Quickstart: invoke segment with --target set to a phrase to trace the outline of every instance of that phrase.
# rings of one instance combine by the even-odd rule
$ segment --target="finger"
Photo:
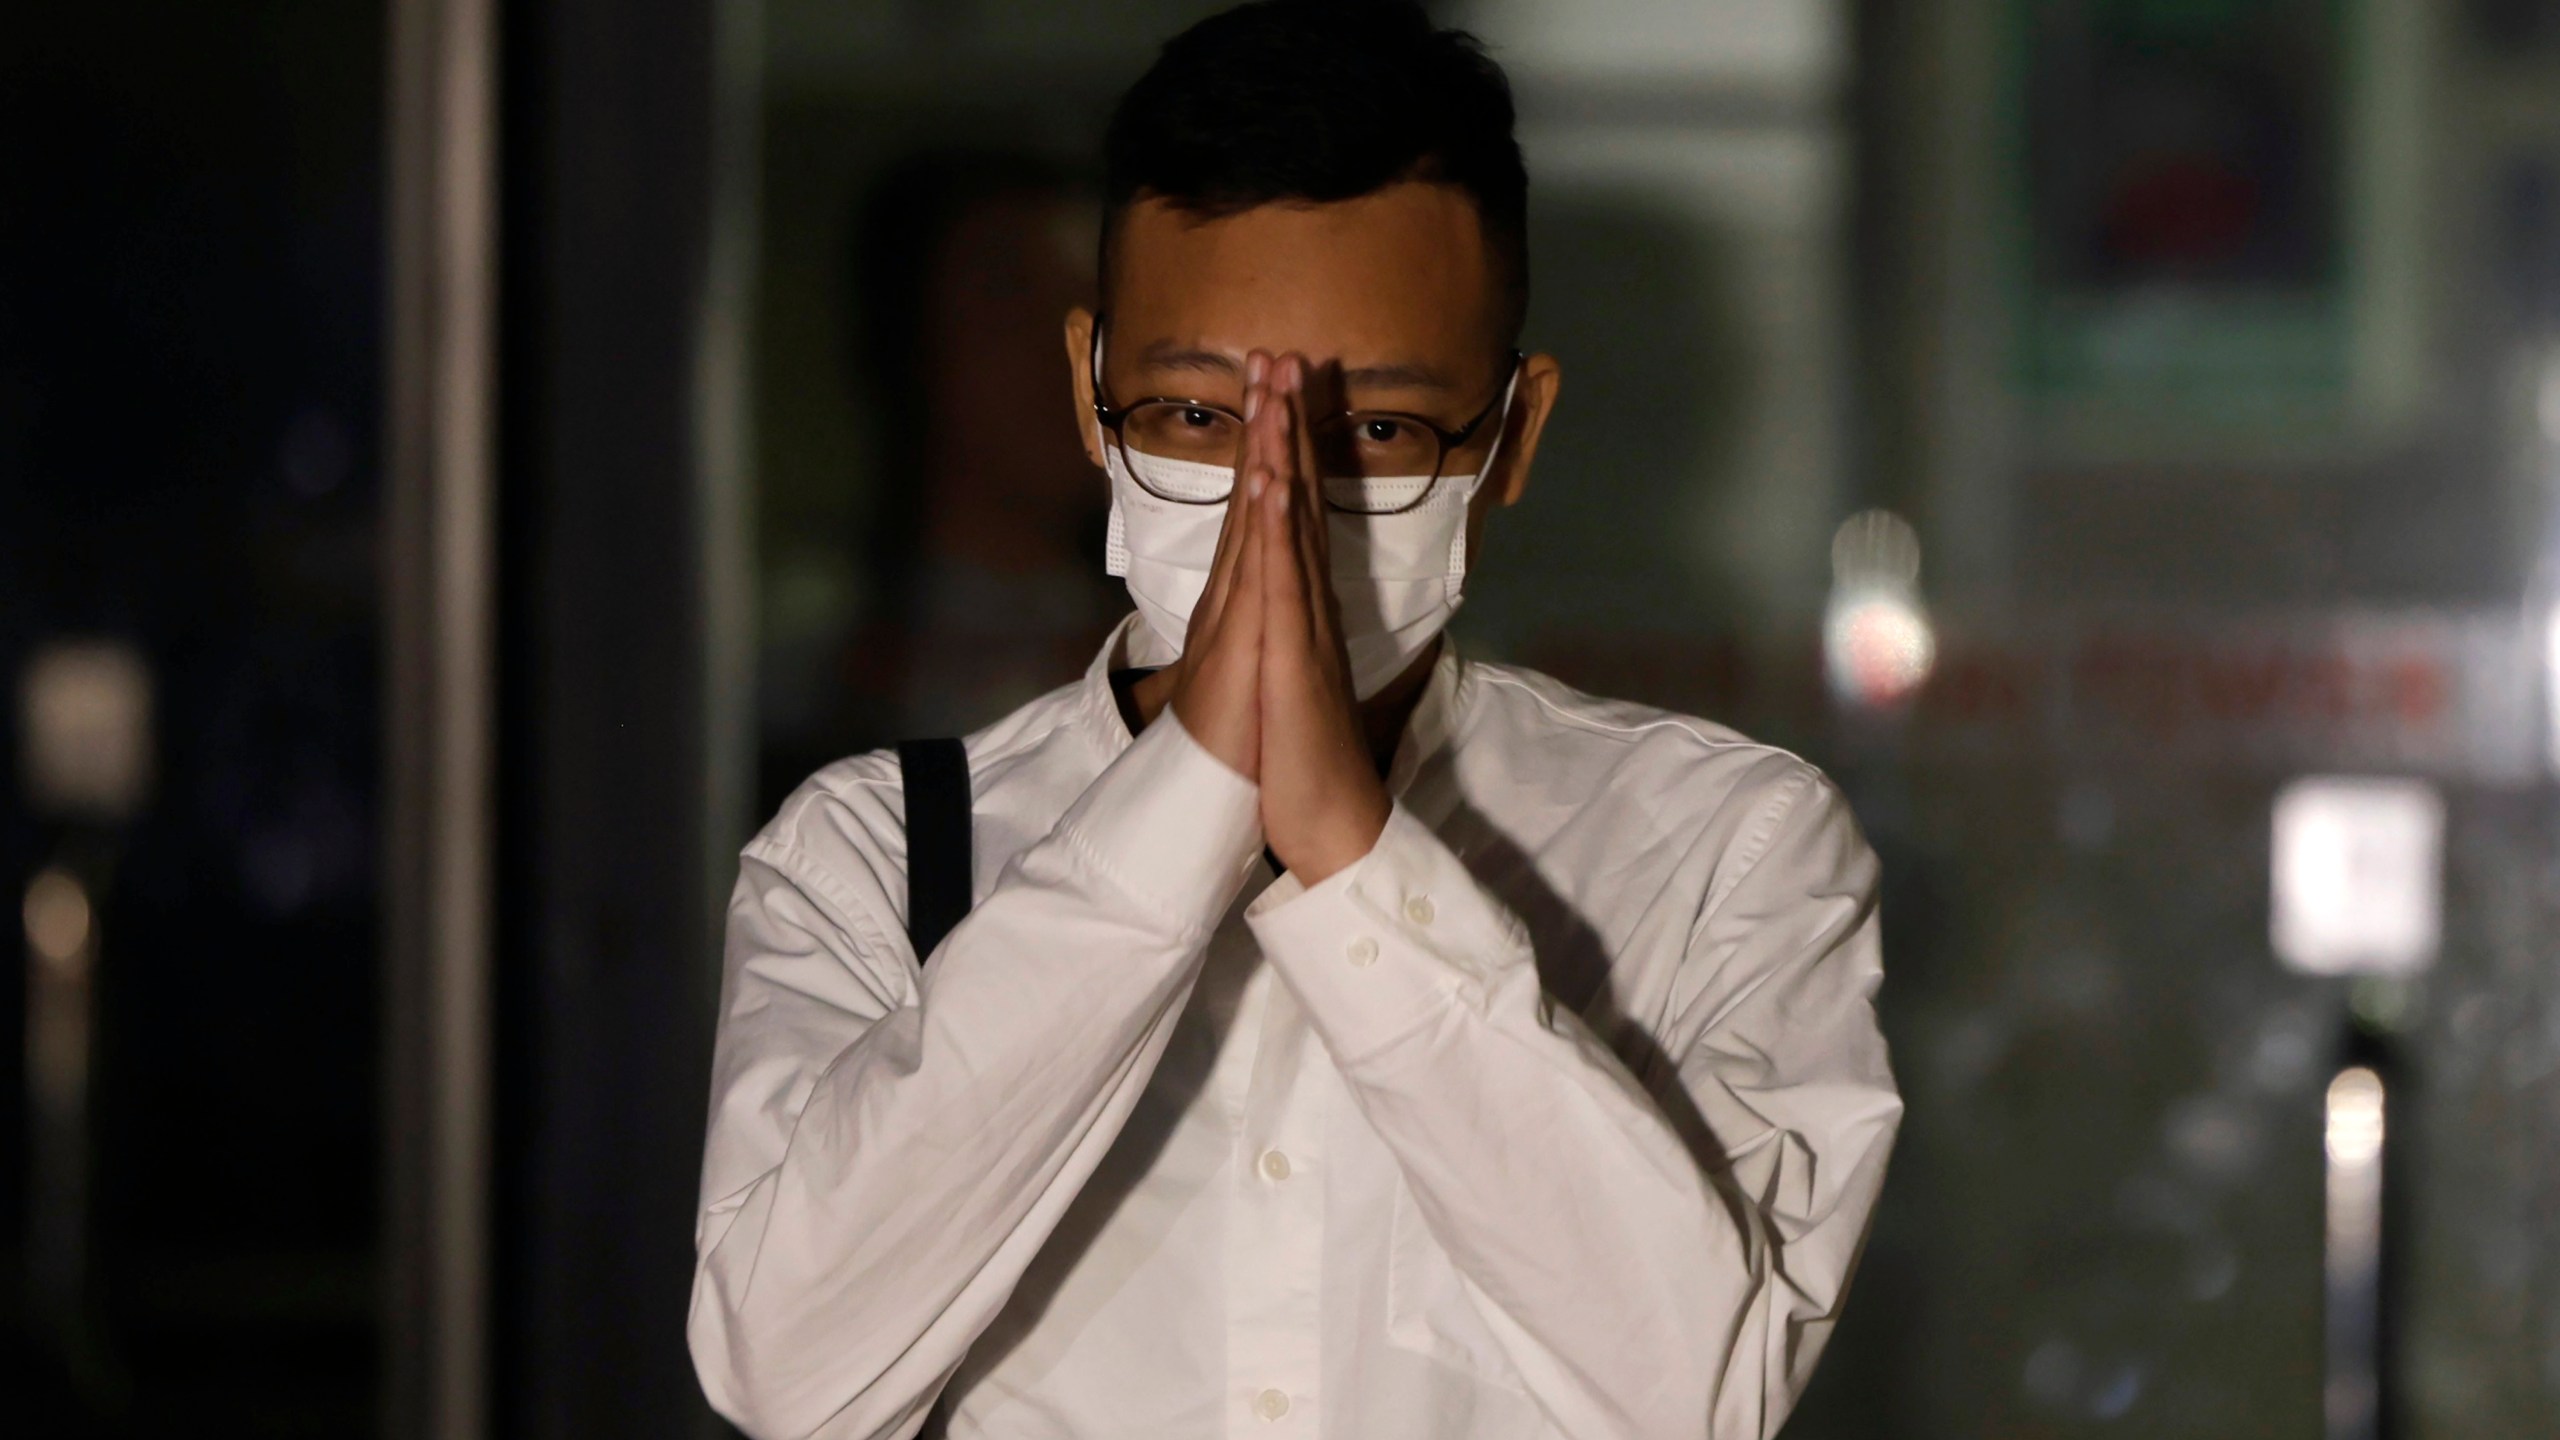
[[[1294,496],[1299,484],[1295,447],[1291,438],[1297,358],[1286,353],[1275,360],[1270,375],[1269,391],[1257,430],[1263,452],[1273,460],[1272,487],[1263,497],[1266,550],[1276,545],[1283,553],[1266,554],[1268,584],[1301,585],[1295,528]],[[1273,609],[1268,623],[1286,623],[1286,616],[1295,612]],[[1269,597],[1276,604],[1280,597],[1273,590]]]
[[[1274,359],[1266,373],[1265,400],[1253,433],[1274,475],[1287,484],[1295,481],[1295,450],[1288,443],[1287,399],[1297,363],[1294,354],[1284,354]]]
[[[1299,481],[1289,497],[1295,564],[1300,583],[1304,621],[1310,642],[1320,650],[1330,644],[1330,572],[1325,541],[1325,509],[1321,497],[1321,477],[1308,416],[1309,394],[1304,369],[1287,399],[1290,443],[1297,459]]]
[[[1323,468],[1315,440],[1314,425],[1317,418],[1331,410],[1340,408],[1330,372],[1320,374],[1301,359],[1293,394],[1295,412],[1290,437],[1295,453],[1295,462],[1311,494],[1320,494]]]
[[[1269,412],[1273,404],[1277,383],[1276,365],[1267,352],[1257,350],[1248,355],[1247,370],[1248,375],[1247,422],[1244,443],[1244,468],[1261,467],[1267,475],[1279,469],[1279,459],[1271,443],[1272,429]]]
[[[1324,467],[1315,433],[1315,421],[1325,410],[1341,408],[1336,386],[1311,387],[1302,382],[1298,406],[1299,422],[1294,433],[1301,470],[1305,477],[1305,510],[1312,523],[1306,527],[1306,537],[1314,563],[1311,573],[1320,579],[1329,574],[1329,534],[1325,521]]]
[[[1300,545],[1297,538],[1297,504],[1293,488],[1275,478],[1260,497],[1261,554],[1265,571],[1263,623],[1265,630],[1266,680],[1285,681],[1301,663],[1308,638],[1307,591]]]
[[[1237,481],[1231,490],[1201,603],[1202,627],[1198,633],[1204,638],[1214,636],[1234,587],[1237,561],[1244,548],[1241,540],[1245,516],[1251,507],[1237,504],[1237,496],[1244,488],[1243,477],[1251,470],[1258,452],[1252,425],[1247,425],[1235,462]],[[1262,352],[1257,351],[1247,358],[1248,385],[1245,402],[1248,414],[1261,404],[1263,360]]]
[[[1230,507],[1238,517],[1239,540],[1238,555],[1229,604],[1221,626],[1222,647],[1235,655],[1252,657],[1257,668],[1266,626],[1267,555],[1267,519],[1261,498],[1272,488],[1268,468],[1259,465],[1241,475]]]
[[[1262,487],[1241,484],[1230,498],[1229,520],[1238,546],[1228,599],[1214,631],[1204,643],[1184,656],[1186,669],[1173,696],[1176,712],[1191,735],[1249,779],[1259,780],[1262,743],[1260,672],[1262,667],[1263,511],[1252,497]]]
[[[1254,439],[1267,473],[1274,483],[1285,489],[1296,485],[1296,452],[1289,439],[1290,413],[1289,387],[1293,357],[1284,356],[1274,362],[1266,378],[1264,402],[1253,428]]]

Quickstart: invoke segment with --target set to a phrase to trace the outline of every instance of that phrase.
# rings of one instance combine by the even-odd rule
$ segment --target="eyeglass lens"
[[[1432,476],[1441,458],[1441,439],[1434,431],[1410,418],[1378,412],[1352,412],[1328,417],[1311,426],[1319,464],[1328,479],[1414,478]],[[1155,458],[1202,464],[1232,464],[1241,444],[1242,421],[1222,410],[1176,402],[1147,402],[1129,410],[1121,435],[1131,449]]]

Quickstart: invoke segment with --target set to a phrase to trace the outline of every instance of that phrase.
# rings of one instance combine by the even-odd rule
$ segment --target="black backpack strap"
[[[966,749],[960,739],[904,740],[897,745],[902,770],[908,849],[908,930],[919,964],[924,962],[973,905],[972,799]]]

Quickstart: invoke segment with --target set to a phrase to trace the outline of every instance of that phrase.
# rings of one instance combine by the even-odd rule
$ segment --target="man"
[[[1872,860],[1838,794],[1806,763],[1700,721],[1578,695],[1540,676],[1457,657],[1439,634],[1471,575],[1487,512],[1520,498],[1559,385],[1555,359],[1511,351],[1525,302],[1524,179],[1501,72],[1405,2],[1265,0],[1178,36],[1124,100],[1109,132],[1101,313],[1070,316],[1066,341],[1087,448],[1114,498],[1113,561],[1138,605],[1084,677],[967,740],[975,813],[975,908],[928,957],[911,953],[898,759],[868,754],[822,770],[747,849],[732,916],[689,1337],[713,1403],[756,1436],[910,1436],[938,1412],[954,1437],[1767,1437],[1787,1415],[1837,1317],[1900,1113],[1870,1005],[1879,977]]]

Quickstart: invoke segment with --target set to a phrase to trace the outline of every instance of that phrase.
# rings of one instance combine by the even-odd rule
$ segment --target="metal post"
[[[2369,1065],[2353,1064],[2337,1072],[2325,1092],[2325,1291],[2326,1295],[2324,1415],[2328,1440],[2378,1440],[2383,1433],[2381,1332],[2382,1244],[2387,1091],[2382,1076]]]
[[[712,1432],[684,1343],[723,901],[735,874],[751,686],[744,444],[753,214],[755,9],[728,0],[521,0],[506,11],[502,350],[499,827],[495,1184],[492,1428],[523,1437],[688,1437]]]
[[[386,579],[389,794],[386,893],[387,1336],[385,1430],[390,1436],[461,1440],[486,1430],[492,799],[497,163],[497,53],[493,0],[394,0],[391,33]]]

